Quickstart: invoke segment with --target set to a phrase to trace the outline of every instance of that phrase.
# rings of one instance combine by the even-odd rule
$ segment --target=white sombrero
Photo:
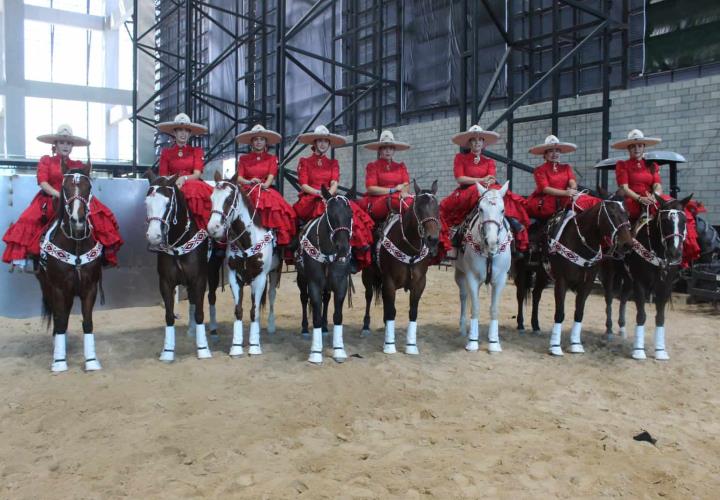
[[[488,131],[484,130],[478,125],[472,125],[467,131],[456,134],[452,138],[452,142],[462,147],[469,147],[469,141],[474,138],[482,138],[487,146],[494,144],[499,140],[500,136],[499,134],[493,131]]]
[[[397,151],[407,150],[411,147],[408,143],[400,142],[396,141],[392,132],[388,130],[383,130],[378,141],[366,144],[364,147],[370,150],[376,151],[383,147],[388,146],[393,146]]]
[[[660,143],[662,140],[658,138],[645,137],[642,131],[638,129],[634,129],[629,132],[626,140],[619,141],[611,145],[612,149],[624,150],[632,144],[644,144],[647,146],[652,146]]]
[[[281,135],[275,131],[269,130],[259,124],[255,125],[251,130],[238,134],[235,139],[238,143],[251,145],[253,137],[262,137],[266,139],[268,145],[272,145],[280,143],[282,139]]]
[[[175,117],[173,121],[162,122],[157,124],[156,128],[162,132],[172,136],[175,136],[175,130],[179,128],[188,129],[194,135],[202,135],[207,133],[208,131],[207,127],[196,123],[192,123],[188,115],[184,113],[180,113]]]
[[[305,133],[298,136],[298,142],[305,144],[313,144],[314,141],[320,139],[324,139],[329,141],[331,146],[335,147],[346,144],[345,138],[339,135],[331,133],[324,125],[320,125],[315,128],[313,133]]]
[[[61,141],[71,142],[75,146],[86,146],[90,145],[90,141],[84,138],[73,135],[71,125],[63,124],[58,126],[57,132],[54,134],[49,134],[38,136],[37,140],[44,143],[51,144]]]
[[[577,146],[572,143],[562,142],[554,135],[548,135],[545,140],[544,143],[536,145],[529,149],[529,153],[536,155],[543,155],[548,149],[558,149],[562,153],[567,153],[577,151]]]

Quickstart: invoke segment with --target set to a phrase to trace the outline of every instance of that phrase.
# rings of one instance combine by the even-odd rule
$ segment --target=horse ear
[[[507,192],[509,188],[509,180],[505,182],[502,187],[499,191],[500,196],[503,197],[504,197]]]
[[[694,194],[695,193],[691,193],[690,195],[680,200],[680,202],[683,208],[683,210],[686,206],[691,200]]]
[[[220,183],[223,179],[222,175],[219,170],[216,170],[214,173],[214,180],[216,183]]]
[[[84,174],[89,178],[92,170],[92,165],[89,161],[87,164],[83,166],[82,170]]]
[[[596,187],[598,193],[600,198],[604,200],[608,200],[610,198],[609,193],[605,188],[598,184]]]
[[[233,184],[237,184],[238,174],[237,172],[231,177],[230,182]]]
[[[355,187],[352,187],[351,189],[347,191],[345,196],[349,199],[351,200],[355,200],[357,196],[357,192]]]
[[[157,179],[157,176],[155,172],[154,172],[152,168],[150,168],[144,173],[143,177],[147,178],[151,184],[152,183]]]
[[[479,193],[481,197],[485,194],[487,190],[481,183],[477,182],[476,181],[476,186]]]
[[[660,207],[664,207],[666,204],[666,202],[661,196],[654,192],[653,195],[654,199],[656,200]]]
[[[167,179],[166,184],[166,185],[171,187],[174,186],[178,178],[178,174],[175,174]]]
[[[430,192],[434,195],[438,194],[437,193],[438,187],[438,183],[437,179],[432,183],[431,188]]]
[[[421,194],[421,189],[417,182],[415,178],[413,178],[413,183],[415,194],[417,195]]]
[[[323,199],[328,200],[332,197],[331,193],[328,190],[324,184],[322,185],[321,186],[321,194],[323,198]]]

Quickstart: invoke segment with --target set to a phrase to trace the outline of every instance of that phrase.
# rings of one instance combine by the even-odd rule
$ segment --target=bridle
[[[682,260],[682,256],[678,259],[674,261],[668,261],[667,258],[659,258],[652,248],[652,240],[650,230],[650,226],[652,222],[656,223],[661,245],[663,248],[663,255],[667,255],[668,251],[667,241],[671,238],[677,237],[681,239],[679,249],[681,250],[687,234],[686,216],[683,210],[677,209],[658,209],[655,217],[650,217],[648,207],[646,215],[648,222],[645,224],[648,243],[651,248],[647,249],[653,254],[654,258],[661,263],[661,267],[667,267],[680,264]],[[684,222],[684,230],[681,235],[675,228],[672,233],[666,235],[663,233],[662,220],[662,214],[668,214],[667,218],[673,221],[673,226],[677,229],[681,220]]]
[[[597,226],[599,227],[602,215],[604,214],[608,223],[612,228],[612,232],[610,236],[611,244],[611,249],[608,253],[614,253],[617,246],[618,233],[624,226],[630,231],[630,222],[626,221],[616,225],[609,213],[607,207],[609,203],[616,203],[622,212],[625,212],[623,202],[614,200],[602,200],[600,204],[601,206],[598,211]],[[585,245],[585,240],[579,232],[579,227],[578,230],[578,234]]]
[[[489,192],[493,191],[497,192],[498,191],[489,189],[481,195],[478,201],[478,217],[480,220],[480,237],[483,242],[487,239],[486,230],[487,225],[493,225],[497,226],[498,236],[503,228],[505,228],[508,234],[508,240],[500,245],[500,251],[502,251],[504,246],[512,240],[512,236],[505,224],[504,211],[501,214],[501,221],[493,219],[485,220],[482,216],[482,210],[480,209],[480,205],[483,200],[488,201],[491,205],[496,206],[498,202],[493,198],[484,198]],[[482,246],[471,240],[474,248],[478,249]],[[468,231],[468,236],[472,239],[471,231]],[[483,253],[487,253],[483,244]]]
[[[221,190],[227,188],[231,190],[230,207],[227,215],[224,210],[212,210],[210,214],[218,214],[221,219],[221,223],[228,245],[234,243],[242,237],[247,231],[247,226],[239,234],[232,238],[230,238],[230,232],[232,223],[236,220],[236,213],[238,209],[238,201],[241,197],[240,188],[232,182],[226,181],[222,181],[216,184],[216,189]],[[227,198],[224,203],[228,202]]]
[[[168,189],[170,193],[169,201],[166,205],[165,214],[161,217],[154,216],[146,218],[146,223],[149,224],[153,221],[158,221],[161,226],[161,232],[163,239],[161,245],[172,248],[177,247],[189,231],[191,224],[191,216],[186,205],[186,224],[184,230],[180,236],[171,244],[167,241],[171,227],[177,225],[177,216],[178,208],[176,186],[151,185],[146,197],[154,196],[156,194],[163,194],[158,192],[162,189]],[[167,179],[166,176],[161,178]]]
[[[74,225],[66,221],[66,217],[63,217],[60,226],[62,232],[67,238],[76,241],[81,241],[87,239],[91,235],[93,227],[90,218],[90,203],[92,199],[92,193],[86,198],[77,193],[69,197],[66,194],[64,181],[61,189],[63,200],[65,214],[68,220],[72,215],[71,205],[76,200],[80,201],[85,208],[86,218],[83,234],[77,238],[74,233]],[[76,173],[67,173],[62,176],[65,178],[72,178],[72,184],[77,187],[80,183],[82,179],[86,179],[90,185],[90,192],[92,188],[92,183],[89,177],[85,174],[74,172]],[[69,225],[69,234],[65,228],[65,224]],[[75,189],[79,192],[79,189]]]
[[[333,227],[329,215],[329,203],[335,200],[345,203],[349,209],[350,207],[350,203],[348,198],[342,195],[336,195],[326,200],[324,198],[325,210],[323,217],[330,232],[329,237],[330,242],[333,247],[332,253],[328,254],[329,260],[331,262],[338,260],[342,261],[344,257],[348,257],[351,252],[351,248],[348,244],[348,253],[344,256],[337,257],[337,253],[335,239],[335,235],[340,232],[344,231],[348,233],[348,243],[352,237],[353,223],[353,218],[351,215],[349,226],[341,226]],[[320,244],[320,237],[319,230],[320,224],[316,224],[316,236],[319,246]]]
[[[415,247],[407,238],[404,230],[403,217],[403,209],[404,204],[403,200],[400,200],[399,209],[401,234],[404,242],[417,252],[421,252],[426,236],[425,224],[429,222],[434,222],[440,230],[441,226],[440,220],[436,217],[430,216],[420,219],[416,209],[418,199],[426,195],[437,202],[437,197],[431,193],[421,193],[415,195],[411,209],[417,225],[417,233],[421,241],[421,248]]]

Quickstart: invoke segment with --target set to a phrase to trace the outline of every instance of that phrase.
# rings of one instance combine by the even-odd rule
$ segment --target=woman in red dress
[[[571,165],[559,163],[559,157],[561,153],[574,152],[577,148],[576,144],[560,142],[556,136],[551,135],[546,138],[544,143],[532,147],[529,152],[536,155],[542,155],[546,162],[535,168],[533,175],[537,187],[527,200],[527,211],[530,216],[539,220],[546,220],[559,210],[570,207],[581,211],[589,209],[601,201],[600,199],[577,191],[576,178]]]
[[[300,134],[298,141],[304,144],[312,145],[313,154],[309,157],[301,158],[297,169],[298,179],[301,189],[298,200],[293,206],[296,215],[299,220],[305,222],[320,216],[324,213],[325,205],[320,189],[324,184],[331,194],[336,194],[340,178],[339,164],[337,160],[328,158],[326,154],[331,147],[336,147],[347,143],[343,137],[335,134],[331,134],[327,128],[321,125],[315,128],[313,133]],[[350,204],[353,214],[353,222],[351,244],[353,251],[353,257],[357,264],[355,269],[360,270],[371,264],[371,253],[373,221],[365,211],[355,202],[350,199]]]
[[[662,185],[658,165],[654,163],[646,162],[643,157],[647,146],[651,146],[660,143],[662,139],[645,137],[640,130],[635,129],[629,132],[627,139],[611,144],[614,149],[629,151],[629,160],[619,160],[616,165],[616,178],[618,186],[625,192],[625,204],[630,221],[634,223],[645,213],[654,214],[656,210],[654,193],[669,201],[670,197],[662,193]],[[687,234],[683,248],[683,267],[687,267],[691,262],[699,257],[700,249],[697,239],[697,230],[693,210],[701,209],[701,205],[691,202],[694,205],[685,207]]]
[[[191,121],[187,114],[181,113],[172,121],[157,124],[157,129],[173,137],[175,144],[162,150],[159,163],[159,175],[164,176],[178,175],[176,183],[185,198],[190,212],[199,230],[206,230],[212,207],[211,199],[212,187],[200,178],[204,167],[204,152],[202,148],[189,145],[188,143],[192,135],[202,135],[207,133],[207,128]]]
[[[496,168],[495,161],[482,155],[482,151],[485,147],[496,143],[500,136],[496,132],[485,131],[478,125],[472,125],[468,131],[454,135],[452,141],[463,148],[471,149],[468,153],[457,153],[454,160],[454,176],[459,185],[452,193],[441,202],[440,211],[444,222],[449,226],[460,226],[467,216],[478,203],[479,199],[479,192],[475,187],[477,182],[490,189],[498,189],[502,187],[496,180]],[[527,251],[529,242],[527,228],[529,224],[529,218],[525,208],[526,201],[523,197],[508,191],[504,197],[505,213],[515,236],[515,252],[520,253]]]
[[[53,156],[43,156],[38,163],[37,180],[41,189],[17,221],[11,225],[3,237],[6,246],[2,261],[27,270],[27,257],[40,255],[40,239],[45,230],[55,217],[55,201],[59,198],[63,180],[63,165],[66,170],[84,168],[83,162],[70,159],[70,154],[74,146],[89,146],[89,140],[73,135],[70,125],[60,125],[56,134],[43,135],[36,138],[41,142],[53,144]],[[90,218],[93,229],[93,237],[104,246],[103,257],[105,265],[117,266],[117,251],[123,243],[115,217],[109,208],[103,205],[94,194],[90,202]]]
[[[277,157],[267,152],[268,146],[281,143],[281,136],[276,132],[266,129],[261,125],[256,125],[249,131],[244,132],[235,137],[238,143],[250,145],[252,151],[239,157],[237,165],[237,182],[247,193],[253,205],[250,209],[259,214],[263,226],[276,232],[277,246],[288,246],[296,231],[295,214],[292,208],[279,192],[271,186],[278,173],[278,162]]]

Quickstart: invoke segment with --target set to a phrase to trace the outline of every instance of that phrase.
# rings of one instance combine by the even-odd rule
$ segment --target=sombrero
[[[383,130],[380,136],[380,139],[376,142],[369,143],[364,146],[367,149],[376,151],[383,147],[387,146],[391,146],[399,151],[406,150],[410,149],[411,146],[407,143],[396,141],[392,132],[388,130]]]
[[[627,139],[617,142],[611,145],[613,149],[624,150],[632,144],[644,144],[647,146],[652,146],[658,144],[662,141],[660,138],[655,138],[645,137],[642,131],[638,129],[632,129],[628,134]]]
[[[73,135],[71,125],[63,124],[58,127],[56,134],[51,134],[41,135],[37,137],[38,141],[49,144],[53,144],[59,141],[71,142],[75,146],[86,146],[90,145],[90,141],[84,138]]]
[[[554,135],[548,135],[545,140],[544,143],[536,145],[529,149],[529,153],[536,155],[543,155],[548,149],[558,149],[562,153],[567,153],[577,151],[577,146],[572,143],[562,142]]]
[[[298,142],[305,144],[313,144],[314,141],[320,139],[324,139],[329,141],[331,146],[334,147],[346,144],[345,138],[339,135],[328,132],[330,131],[324,125],[320,125],[315,128],[313,133],[305,133],[298,136]]]
[[[188,115],[184,113],[180,113],[175,117],[173,121],[162,122],[157,124],[156,128],[162,132],[172,136],[175,136],[175,130],[179,128],[189,129],[192,135],[202,135],[207,133],[208,131],[207,127],[196,123],[192,123]]]
[[[472,125],[467,131],[456,134],[452,138],[452,142],[462,147],[469,147],[469,141],[474,138],[480,138],[484,139],[486,145],[491,145],[495,143],[499,140],[500,136],[499,134],[493,131],[488,131],[484,130],[478,125]]]
[[[251,144],[253,138],[258,137],[264,137],[266,140],[268,145],[272,145],[280,143],[282,139],[281,135],[275,131],[269,130],[259,124],[255,125],[251,130],[238,134],[235,139],[238,143],[245,144]]]

